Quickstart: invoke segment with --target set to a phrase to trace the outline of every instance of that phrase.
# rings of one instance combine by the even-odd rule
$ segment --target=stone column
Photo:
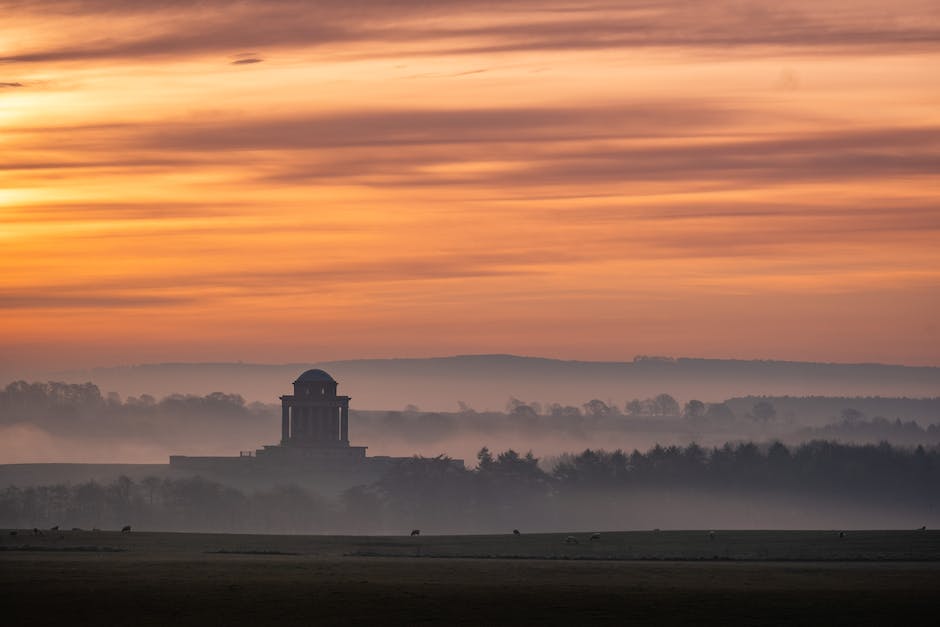
[[[288,440],[290,436],[290,408],[286,401],[282,399],[282,434],[281,445],[285,444]]]
[[[348,443],[348,413],[349,411],[347,402],[342,405],[340,418],[341,424],[341,436],[340,438],[343,443]]]

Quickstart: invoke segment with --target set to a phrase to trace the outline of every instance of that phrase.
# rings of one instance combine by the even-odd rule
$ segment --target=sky
[[[6,371],[171,361],[253,361],[275,363],[377,357],[507,353],[590,360],[623,360],[638,354],[940,365],[940,6],[934,1],[635,1],[612,2],[224,1],[0,1],[0,364]]]

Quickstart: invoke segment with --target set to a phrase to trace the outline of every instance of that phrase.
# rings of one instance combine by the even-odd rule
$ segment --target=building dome
[[[335,383],[335,380],[326,372],[320,369],[310,369],[301,374],[294,383],[323,382],[331,382]]]

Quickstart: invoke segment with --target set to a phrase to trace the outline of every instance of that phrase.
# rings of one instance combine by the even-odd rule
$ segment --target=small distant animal
[[[513,532],[511,532],[515,535],[521,535],[521,532],[517,529],[513,529]]]
[[[122,533],[130,533],[131,531],[131,526],[129,525],[125,525],[121,530]]]
[[[50,527],[51,532],[52,531],[57,531],[59,530],[59,526],[57,525]]]
[[[573,536],[570,535],[565,538],[565,543],[568,544],[579,544],[579,541]]]
[[[45,534],[39,529],[34,527],[33,530],[33,535],[36,536],[41,536]]]
[[[595,532],[591,534],[590,539],[592,541],[596,541],[600,540],[600,533]]]
[[[411,536],[419,536],[420,534],[420,530],[418,529],[413,529],[410,533]]]
[[[845,537],[845,533],[844,531],[840,531],[839,534],[839,538],[843,538]]]
[[[926,531],[926,526],[923,526],[919,528],[919,531]]]
[[[715,539],[715,532],[713,531],[709,531],[709,536],[712,541]]]

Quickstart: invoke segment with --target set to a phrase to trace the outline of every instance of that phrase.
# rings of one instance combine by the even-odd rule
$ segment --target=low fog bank
[[[158,400],[148,395],[123,399],[115,393],[104,394],[93,383],[69,384],[60,382],[36,383],[17,381],[0,391],[0,463],[58,462],[117,463],[166,463],[169,454],[216,455],[237,455],[240,450],[252,450],[264,443],[273,443],[278,427],[274,406],[256,403],[248,404],[240,395],[213,393],[203,396],[173,394]]]
[[[621,401],[590,399],[575,405],[508,399],[502,412],[477,411],[463,402],[458,412],[426,412],[411,404],[400,411],[351,411],[350,438],[355,445],[367,446],[370,455],[408,456],[442,454],[471,461],[482,446],[533,451],[544,458],[588,448],[646,449],[656,444],[718,446],[730,441],[779,441],[791,445],[818,439],[860,444],[886,442],[901,446],[936,445],[940,442],[940,399],[863,397],[735,397],[722,402],[677,399],[665,392],[648,397]],[[101,391],[95,384],[17,382],[0,391],[0,463],[165,463],[170,455],[234,455],[280,441],[280,406],[272,404],[248,403],[239,395],[216,392],[203,396],[174,394],[158,399],[148,395],[125,398]]]
[[[429,412],[412,405],[394,411],[352,411],[350,440],[369,447],[369,454],[408,457],[378,481],[329,485],[315,473],[298,484],[289,476],[267,484],[242,478],[193,477],[164,466],[169,454],[233,455],[279,441],[280,406],[248,402],[236,394],[119,397],[90,384],[15,382],[0,391],[0,464],[0,527],[114,527],[130,524],[143,529],[283,533],[398,533],[416,527],[427,533],[498,533],[517,528],[533,531],[676,528],[910,528],[940,525],[940,399],[740,396],[714,403],[662,393],[617,401],[592,398],[573,405],[508,398],[502,411],[478,411],[463,402],[458,412]],[[12,467],[9,463],[40,462],[97,462],[83,470],[58,466]],[[128,468],[102,466],[103,461],[132,463]],[[451,464],[449,458],[465,459],[467,467]],[[493,456],[483,446],[505,452]]]
[[[620,405],[595,399],[577,406],[522,401],[510,397],[503,412],[478,412],[464,405],[461,412],[423,412],[413,405],[401,411],[352,411],[351,437],[370,447],[370,454],[397,455],[445,453],[455,458],[470,459],[481,446],[488,445],[535,451],[544,457],[586,448],[646,449],[656,444],[718,446],[729,441],[779,441],[792,445],[819,439],[859,444],[886,442],[901,446],[940,445],[940,399],[835,398],[825,397],[740,397],[713,404],[692,399],[682,404],[667,393],[644,399],[633,399]]]
[[[812,395],[916,397],[935,396],[940,392],[940,368],[869,364],[829,364],[825,363],[674,358],[640,356],[625,362],[569,361],[507,355],[469,355],[442,358],[361,360],[271,365],[234,363],[186,364],[155,364],[50,373],[43,377],[75,383],[91,380],[124,396],[186,394],[205,395],[218,390],[239,394],[250,401],[272,402],[291,391],[290,383],[307,368],[323,368],[340,382],[342,393],[352,395],[355,407],[362,409],[383,409],[414,404],[431,411],[453,411],[459,400],[480,410],[499,410],[510,395],[574,406],[591,398],[614,399],[618,402],[664,390],[684,399],[696,398],[711,402],[747,394],[805,396]]]
[[[120,477],[108,483],[93,481],[0,489],[0,528],[118,528],[130,524],[136,529],[175,531],[362,534],[401,534],[416,528],[426,534],[535,532],[649,529],[798,529],[919,528],[940,526],[940,449],[897,449],[889,445],[851,446],[819,441],[800,446],[736,444],[708,450],[698,446],[653,448],[644,453],[595,450],[563,455],[550,463],[510,450],[496,454],[481,449],[474,469],[460,468],[445,457],[404,459],[374,482],[351,487],[333,499],[290,484],[255,491],[198,477]]]

